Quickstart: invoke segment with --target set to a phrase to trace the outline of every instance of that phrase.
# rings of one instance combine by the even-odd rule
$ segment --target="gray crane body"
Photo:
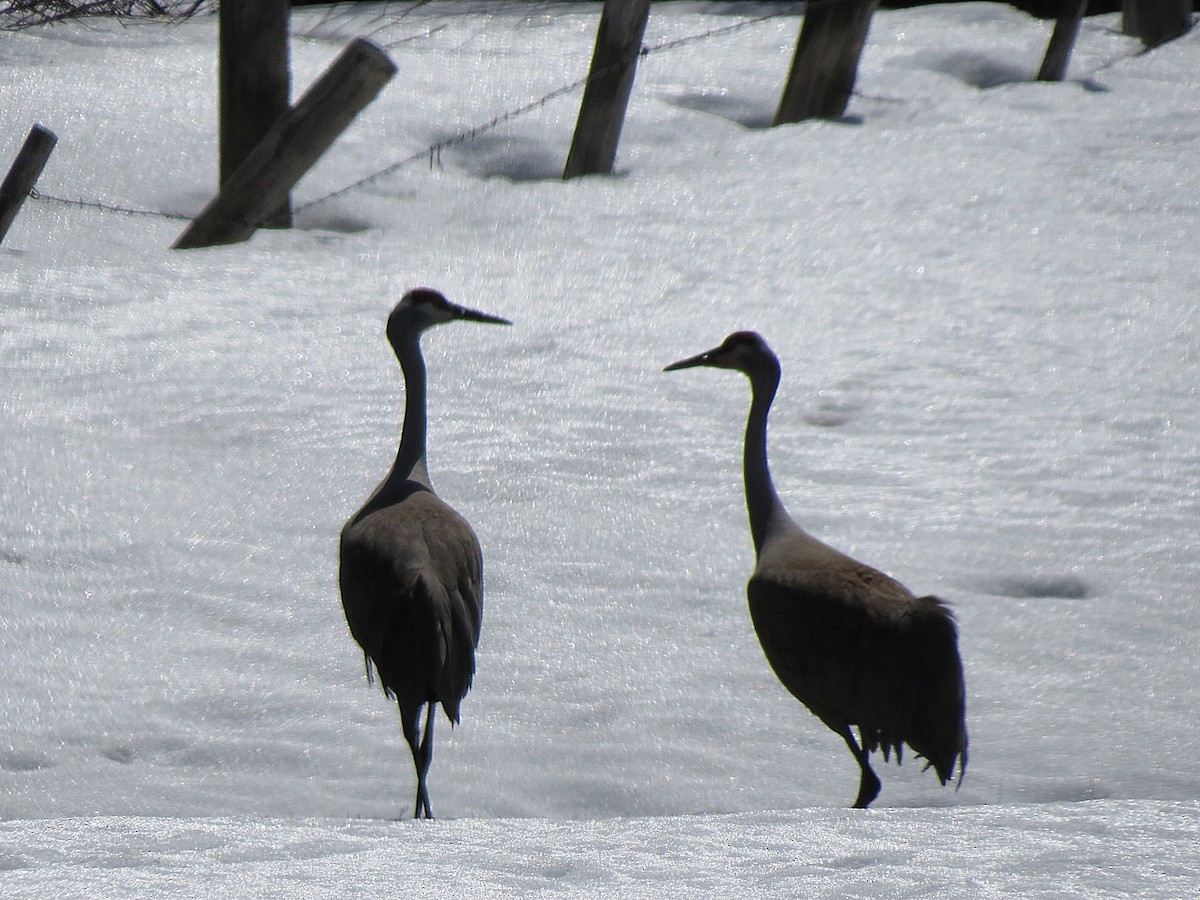
[[[733,369],[751,378],[752,402],[745,433],[744,474],[748,512],[757,561],[747,589],[751,619],[768,662],[786,688],[846,742],[860,767],[860,787],[854,806],[867,807],[879,793],[880,783],[869,764],[869,754],[879,748],[888,760],[893,750],[899,763],[905,743],[934,768],[943,786],[952,778],[957,763],[960,783],[968,760],[963,676],[953,615],[937,597],[916,597],[897,581],[806,534],[787,513],[774,488],[766,457],[766,419],[781,377],[778,360],[762,338],[753,332],[736,332],[717,348],[667,366],[666,371],[702,366]],[[860,730],[857,741],[850,726]]]
[[[475,669],[474,655],[482,625],[482,554],[477,538],[466,520],[416,479],[403,482],[398,499],[352,518],[342,532],[340,579],[344,607],[351,633],[363,649],[369,677],[373,666],[388,696],[395,695],[402,713],[428,702],[440,704],[453,724],[460,720],[460,702],[469,689]],[[358,603],[356,598],[387,592],[394,602]]]

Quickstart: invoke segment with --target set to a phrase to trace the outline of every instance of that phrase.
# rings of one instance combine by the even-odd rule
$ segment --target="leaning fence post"
[[[774,121],[774,125],[797,122],[809,118],[836,118],[844,114],[854,87],[859,62],[873,14],[880,0],[810,0],[806,9],[788,79]]]
[[[57,142],[57,135],[40,125],[33,125],[0,188],[0,242],[1,244],[18,212],[36,182]]]
[[[591,66],[572,143],[562,177],[566,179],[588,174],[611,174],[649,14],[650,0],[605,0],[601,17]]]
[[[363,38],[355,39],[289,111],[280,117],[242,163],[221,186],[219,192],[174,243],[173,249],[186,249],[245,241],[275,212],[288,193],[363,108],[371,102],[396,71],[396,66],[383,50]]]
[[[1053,82],[1062,81],[1066,73],[1070,57],[1079,29],[1081,20],[1086,10],[1088,0],[1064,0],[1036,80]]]

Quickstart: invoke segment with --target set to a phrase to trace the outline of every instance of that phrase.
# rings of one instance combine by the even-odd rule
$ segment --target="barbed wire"
[[[442,151],[470,141],[507,123],[544,107],[549,103],[586,85],[592,80],[608,73],[608,68],[589,74],[552,90],[538,98],[505,111],[484,122],[430,145],[371,174],[295,207],[294,212],[300,213],[348,194],[381,180],[414,163],[427,159],[431,168],[439,166]],[[759,16],[691,35],[641,47],[638,57],[643,58],[745,29],[782,17],[795,15],[795,7],[790,5],[787,9],[777,10]],[[34,188],[28,196],[34,200],[133,216],[152,217],[189,222],[193,217],[189,215],[137,208],[95,200],[65,198],[42,192]],[[810,0],[805,5],[806,10],[846,0]]]
[[[499,114],[488,121],[424,148],[378,171],[299,206],[296,211],[301,212],[362,188],[386,177],[415,162],[428,158],[431,169],[440,165],[440,155],[443,150],[473,140],[505,123],[542,107],[558,97],[573,91],[588,81],[586,77],[556,89],[538,99]]]
[[[639,55],[645,56],[719,36],[737,31],[779,18],[796,15],[795,7],[787,9],[779,10],[702,33],[662,42],[656,45],[643,46]],[[806,11],[838,2],[844,2],[844,0],[809,0],[804,5]]]
[[[621,62],[615,66],[594,72],[554,89],[541,97],[499,114],[487,121],[460,132],[451,137],[435,143],[378,171],[296,207],[297,212],[304,211],[375,183],[420,160],[428,159],[431,168],[440,163],[440,155],[442,151],[470,141],[507,123],[543,107],[550,102],[574,91],[625,63]],[[651,45],[643,45],[639,52],[641,58],[731,33],[778,18],[796,14],[793,8],[773,12],[696,34]],[[813,0],[805,7],[810,7],[817,3],[822,5],[841,0]]]
[[[76,207],[97,209],[102,211],[135,216],[152,217],[185,221],[190,221],[193,217],[185,214],[164,212],[159,210],[141,209],[106,203],[100,201],[66,198],[40,192],[36,187],[30,190],[29,199]]]

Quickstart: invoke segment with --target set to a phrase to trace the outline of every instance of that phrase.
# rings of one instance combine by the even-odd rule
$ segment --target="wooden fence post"
[[[175,242],[173,249],[185,249],[245,241],[261,226],[300,179],[363,108],[373,100],[397,69],[385,52],[363,38],[355,39],[301,98],[267,133],[220,189],[218,193]]]
[[[1192,17],[1192,0],[1123,0],[1122,7],[1123,11],[1122,28],[1124,33],[1139,38],[1147,49],[1151,49],[1185,34],[1190,30]]]
[[[1066,73],[1071,53],[1078,34],[1081,20],[1086,10],[1088,0],[1062,0],[1063,4],[1058,17],[1037,77],[1037,81],[1062,81]]]
[[[0,188],[0,243],[2,243],[13,221],[37,180],[57,142],[57,135],[40,125],[33,125]]]
[[[589,77],[585,88],[574,136],[562,177],[566,179],[588,174],[612,174],[617,148],[649,14],[650,0],[605,0],[599,26]]]
[[[880,0],[810,0],[805,13],[788,79],[774,121],[774,125],[797,122],[809,118],[837,118],[844,114],[854,87],[859,62],[873,14]]]
[[[289,18],[291,0],[236,0],[219,3],[219,183],[223,185],[259,142],[277,119],[288,111],[290,102]],[[269,227],[291,227],[290,199],[286,197],[265,223]]]

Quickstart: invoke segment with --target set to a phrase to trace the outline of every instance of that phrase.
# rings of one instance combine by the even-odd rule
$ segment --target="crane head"
[[[778,372],[779,363],[774,353],[763,338],[758,333],[750,331],[739,331],[731,334],[718,346],[695,356],[680,360],[665,367],[663,371],[673,371],[700,366],[730,369],[743,372],[749,375],[765,366]]]
[[[387,335],[394,346],[401,336],[417,334],[437,324],[458,320],[495,324],[512,325],[509,320],[459,305],[447,300],[444,295],[434,289],[422,287],[407,291],[390,314],[387,326]]]

